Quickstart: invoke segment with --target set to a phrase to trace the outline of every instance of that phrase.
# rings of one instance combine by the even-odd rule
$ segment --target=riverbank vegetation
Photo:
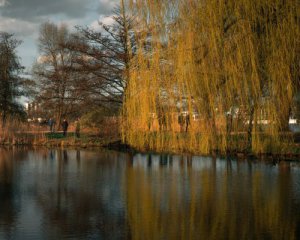
[[[222,154],[243,152],[253,154],[299,154],[298,134],[291,133],[289,124],[293,123],[297,128],[300,115],[300,8],[298,0],[259,0],[254,2],[249,0],[214,0],[208,1],[196,0],[126,1],[122,0],[112,15],[113,24],[107,25],[100,22],[101,30],[97,30],[87,27],[77,26],[75,32],[71,32],[66,26],[48,22],[41,24],[38,47],[40,56],[32,69],[32,74],[37,84],[37,93],[34,97],[34,104],[31,110],[27,112],[29,118],[40,116],[46,119],[53,118],[57,121],[56,130],[60,130],[62,119],[67,118],[72,121],[80,117],[82,124],[94,130],[94,135],[98,135],[111,127],[107,119],[117,119],[117,129],[113,131],[124,142],[140,150],[148,150],[210,154],[216,152]],[[4,117],[7,111],[2,107],[1,113]]]
[[[0,134],[0,145],[4,145],[8,146],[12,145],[35,146],[60,147],[78,147],[82,148],[91,147],[104,147],[109,145],[112,143],[120,142],[119,124],[117,119],[113,117],[105,117],[102,121],[100,126],[95,126],[90,123],[89,119],[82,119],[81,130],[79,136],[76,133],[76,123],[71,123],[68,129],[67,136],[64,136],[62,131],[49,132],[49,126],[38,123],[28,123],[15,120],[12,120],[7,123],[5,130],[2,130]]]

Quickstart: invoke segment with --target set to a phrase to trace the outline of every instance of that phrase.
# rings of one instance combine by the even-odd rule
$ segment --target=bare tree
[[[121,6],[117,7],[113,12],[112,18],[114,22],[112,25],[106,25],[101,22],[98,23],[102,27],[102,31],[96,31],[90,28],[77,26],[78,34],[65,47],[75,53],[75,63],[72,70],[84,75],[84,80],[81,80],[82,91],[89,93],[89,95],[97,105],[107,106],[108,105],[120,106],[123,102],[124,93],[130,76],[130,63],[136,49],[136,43],[133,29],[135,22],[135,17],[126,13],[125,3],[121,0]]]
[[[78,78],[75,72],[70,71],[74,62],[75,52],[63,47],[67,42],[71,41],[72,35],[64,25],[59,26],[48,22],[41,25],[39,40],[39,46],[40,56],[33,69],[33,72],[39,83],[40,89],[40,93],[38,98],[43,105],[44,109],[48,110],[50,114],[54,114],[59,124],[64,116],[76,112],[76,107],[84,98],[81,92],[78,88],[76,78]]]

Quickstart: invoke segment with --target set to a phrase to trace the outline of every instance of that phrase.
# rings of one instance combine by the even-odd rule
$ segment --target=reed
[[[45,141],[46,139],[44,132],[45,130],[44,128],[38,125],[33,125],[13,117],[9,117],[5,125],[5,127],[0,128],[0,145],[32,145],[40,143]]]

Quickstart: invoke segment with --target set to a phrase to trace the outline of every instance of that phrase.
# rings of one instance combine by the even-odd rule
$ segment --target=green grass
[[[55,133],[57,132],[52,133],[48,132],[50,133],[46,133],[45,136],[49,139],[59,139],[70,137],[71,135],[74,136],[74,133],[69,133],[68,132],[67,137],[65,137],[64,138],[63,133],[59,132]]]

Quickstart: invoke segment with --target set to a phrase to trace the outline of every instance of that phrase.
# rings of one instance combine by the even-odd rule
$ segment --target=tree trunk
[[[1,125],[3,130],[6,126],[7,115],[5,109],[2,113],[2,120],[1,118],[2,122]]]
[[[61,106],[58,106],[57,117],[56,125],[57,123],[56,129],[58,132],[61,128],[61,124],[62,120],[61,122],[62,118],[61,120],[62,116],[62,111]]]
[[[289,106],[287,110],[282,112],[280,117],[279,120],[280,122],[279,123],[280,131],[285,132],[289,131],[289,120],[291,112],[291,106]]]
[[[247,150],[248,152],[252,152],[252,134],[253,128],[254,112],[255,108],[254,105],[251,105],[249,115],[249,124],[247,132]]]

